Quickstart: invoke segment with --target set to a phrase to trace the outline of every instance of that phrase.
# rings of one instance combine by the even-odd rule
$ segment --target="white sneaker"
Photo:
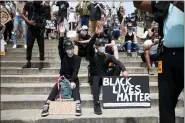
[[[13,48],[17,48],[17,45],[13,45],[12,49]]]
[[[27,45],[24,45],[24,48],[27,49]]]
[[[7,43],[8,42],[4,41],[4,45],[7,45]]]

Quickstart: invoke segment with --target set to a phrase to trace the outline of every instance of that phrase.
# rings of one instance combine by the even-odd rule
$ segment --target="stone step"
[[[19,56],[26,58],[26,52],[17,52],[11,53],[13,52],[10,52],[6,53],[6,55],[2,57],[7,57],[5,56],[9,57],[21,57]],[[44,53],[44,55],[45,59],[47,57],[59,57],[58,51],[56,52],[48,52],[50,51]],[[39,51],[34,52],[36,51],[32,52],[32,57],[39,57],[40,55],[39,56]],[[120,57],[127,57],[127,53],[123,52],[118,53],[120,54]],[[136,56],[138,55],[134,52],[132,53],[132,57],[139,57],[141,56]]]
[[[7,52],[5,56],[2,56],[5,57],[7,56],[8,57],[21,57],[19,56],[24,57],[26,57],[26,51],[24,52]],[[58,51],[55,51],[53,52],[48,51],[44,53],[45,57],[59,57]],[[39,57],[39,50],[34,50],[32,53],[32,57]],[[127,53],[125,52],[121,52],[119,53],[120,57],[127,57]],[[132,57],[138,57],[136,52],[132,52]]]
[[[6,69],[2,68],[1,71],[1,75],[36,75],[34,74],[41,75],[58,75],[60,71],[60,67],[58,65],[58,68],[43,68],[42,72],[41,70],[40,72],[38,68],[30,68],[24,69],[20,68],[16,69],[18,68],[14,69],[15,68],[11,69]],[[148,74],[148,70],[146,68],[138,67],[126,67],[128,73],[133,74]],[[86,66],[82,66],[79,71],[79,74],[83,74],[88,73],[88,70]],[[154,73],[157,74],[157,69],[156,70],[155,68]]]
[[[25,109],[19,110],[21,109],[15,110],[1,110],[1,122],[4,123],[159,123],[159,110],[157,106],[151,108],[147,108],[121,109],[114,109],[102,110],[104,114],[100,115],[95,115],[94,112],[93,108],[83,108],[82,106],[82,116],[78,117],[77,117],[73,115],[50,115],[46,117],[41,117],[41,109]],[[184,121],[183,108],[176,108],[175,113],[176,111],[176,123],[184,123]]]
[[[55,39],[49,40],[45,39],[44,41],[45,45],[58,45],[59,40]],[[24,45],[24,41],[20,41],[20,39],[17,43],[17,45]],[[142,40],[138,40],[138,44],[140,45],[144,43],[143,42]],[[35,45],[37,46],[38,45],[36,40],[34,44]],[[10,45],[14,45],[12,44],[7,44]]]
[[[17,45],[19,46],[15,49],[11,48],[14,46],[12,45],[7,45],[6,48],[8,52],[19,52],[17,51],[22,52],[26,51],[26,48],[25,50],[24,45],[20,44],[22,45]],[[48,50],[51,51],[49,50],[54,51],[58,51],[58,44],[45,44],[44,49],[46,50],[44,51]],[[34,44],[33,48],[34,50],[38,50],[39,48],[37,44]],[[139,43],[141,51],[142,49],[143,51],[143,47],[141,45],[144,43]]]
[[[26,64],[27,61],[26,60],[24,61],[1,61],[1,67],[21,67]],[[125,67],[140,67],[144,68],[146,65],[145,63],[136,61],[137,62],[123,61],[121,60],[123,63]],[[48,61],[44,61],[44,68],[60,68],[61,66],[61,65],[60,61],[50,61],[46,60]],[[32,64],[32,68],[38,68],[40,64],[40,61],[35,61],[37,60],[31,62]],[[81,66],[79,67],[86,67],[86,69],[89,64],[89,62],[81,62]]]
[[[23,83],[25,84],[19,83],[21,84],[17,83],[2,83],[1,86],[1,94],[19,95],[25,95],[23,94],[30,95],[47,94],[47,95],[51,92],[52,88],[55,85],[52,83]],[[90,85],[87,83],[80,83],[80,94],[91,94],[91,92]],[[158,93],[158,83],[156,82],[149,82],[150,89],[150,93]]]
[[[47,99],[48,95],[5,95],[1,94],[1,110],[21,109],[41,109],[43,105]],[[81,94],[81,97],[82,107],[87,108],[93,108],[93,96],[90,94]],[[151,106],[158,106],[158,93],[152,93],[150,94],[151,100]],[[177,106],[179,107],[183,107],[184,103],[183,95],[181,94],[179,97]],[[100,102],[102,102],[102,96],[100,93]],[[102,103],[101,104],[102,106]]]
[[[34,75],[1,75],[1,83],[55,83],[56,79],[56,77],[60,76],[58,75],[40,75],[36,74]],[[151,82],[157,82],[158,80],[158,79],[157,75],[152,75],[150,76],[147,74],[129,74],[129,76],[149,76],[149,80]],[[88,79],[87,74],[79,74],[78,76],[81,83],[87,83],[88,81]]]
[[[7,56],[1,56],[1,62],[4,61],[6,62],[11,61],[24,61],[25,62],[26,61],[26,57],[21,56],[17,57],[19,56],[11,56],[13,57]],[[124,62],[142,62],[141,57],[129,57],[125,56],[125,57],[120,56],[119,59]],[[49,57],[46,57],[44,62],[47,61],[53,61],[51,62],[55,61],[53,62],[57,61],[60,62],[60,59],[58,55],[58,57],[54,57],[53,56]],[[38,63],[39,57],[32,57],[32,61],[37,61]],[[82,62],[89,62],[87,61],[83,58],[82,57]]]

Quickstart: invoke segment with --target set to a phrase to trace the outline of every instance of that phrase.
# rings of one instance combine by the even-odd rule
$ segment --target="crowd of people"
[[[183,23],[182,6],[177,2],[147,2],[137,1],[133,2],[136,8],[142,9],[154,14],[157,19],[150,21],[150,27],[144,28],[147,32],[147,36],[143,44],[140,46],[138,42],[137,31],[137,15],[133,13],[127,16],[122,2],[121,1],[118,7],[113,6],[112,8],[96,0],[91,1],[88,0],[84,1],[80,1],[75,8],[71,7],[67,1],[59,1],[55,2],[45,1],[46,2],[39,1],[29,2],[23,1],[19,3],[26,2],[22,11],[16,8],[16,2],[1,2],[1,6],[4,6],[10,13],[13,19],[4,25],[2,23],[0,27],[6,27],[5,31],[1,31],[1,36],[4,32],[4,39],[6,42],[9,34],[9,40],[13,39],[13,48],[17,48],[17,44],[19,28],[18,29],[20,23],[22,30],[22,36],[25,44],[24,46],[27,50],[27,63],[22,68],[31,68],[31,62],[32,50],[35,39],[37,39],[40,55],[40,64],[39,69],[43,69],[44,53],[44,32],[50,40],[49,32],[50,33],[55,31],[50,29],[45,29],[44,25],[46,20],[55,20],[57,23],[57,32],[59,35],[59,44],[58,46],[61,63],[60,76],[63,76],[70,81],[73,92],[73,97],[76,102],[76,115],[78,116],[82,115],[80,94],[79,89],[79,84],[78,73],[80,66],[82,57],[85,57],[89,62],[88,70],[89,74],[89,81],[91,85],[94,102],[94,114],[102,114],[102,112],[99,100],[99,89],[101,85],[103,76],[118,76],[122,73],[123,77],[129,77],[125,67],[121,61],[119,61],[119,51],[123,50],[123,51],[127,52],[128,57],[132,57],[132,52],[135,51],[146,64],[149,74],[153,75],[154,70],[153,69],[152,64],[158,61],[160,66],[158,66],[159,80],[160,115],[161,119],[161,123],[174,123],[174,111],[177,101],[171,103],[171,99],[176,101],[182,89],[182,84],[177,74],[180,67],[174,65],[182,62],[182,56],[183,38],[182,27]],[[56,100],[58,92],[57,83],[53,88],[45,104],[41,116],[48,116],[49,106],[50,102]],[[74,40],[67,37],[68,30],[76,31],[76,35]],[[174,86],[177,91],[172,90],[174,81],[171,80],[175,80],[179,81],[178,87]],[[178,15],[181,18],[175,21],[171,19]],[[58,6],[58,11],[53,11],[53,6]],[[167,80],[171,83],[170,88],[166,86]],[[176,93],[172,98],[168,95],[172,92]],[[177,58],[178,61],[169,62],[168,60],[174,60]],[[118,40],[121,40],[121,44],[117,45]],[[175,79],[171,78],[172,74],[176,77]],[[168,92],[163,91],[164,85],[167,91]],[[166,64],[170,65],[170,68],[167,68]],[[171,72],[173,70],[177,72],[176,74]],[[143,52],[141,52],[141,46],[143,47]],[[172,41],[179,40],[175,43]],[[167,57],[163,55],[167,53]],[[163,97],[167,97],[163,101]],[[162,65],[166,66],[164,69]],[[172,28],[177,26],[177,28]]]

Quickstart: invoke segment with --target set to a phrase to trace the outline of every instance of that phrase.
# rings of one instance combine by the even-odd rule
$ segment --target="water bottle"
[[[153,60],[152,67],[155,68],[155,62]]]

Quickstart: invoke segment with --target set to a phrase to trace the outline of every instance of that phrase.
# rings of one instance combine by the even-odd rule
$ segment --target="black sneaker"
[[[142,55],[141,54],[140,52],[137,52],[137,55],[138,57]]]
[[[49,115],[49,104],[45,104],[43,107],[43,112],[42,110],[41,116],[44,117]]]
[[[100,102],[96,102],[94,105],[94,113],[98,115],[101,115],[102,114],[101,105],[100,107]]]
[[[31,62],[27,62],[26,65],[25,65],[21,68],[31,68]]]
[[[39,64],[39,70],[42,70],[44,66],[44,64],[42,60]]]
[[[79,103],[76,104],[76,109],[75,116],[81,116],[82,114],[81,108],[81,104]]]
[[[127,52],[127,56],[132,57],[132,53],[131,52]]]

